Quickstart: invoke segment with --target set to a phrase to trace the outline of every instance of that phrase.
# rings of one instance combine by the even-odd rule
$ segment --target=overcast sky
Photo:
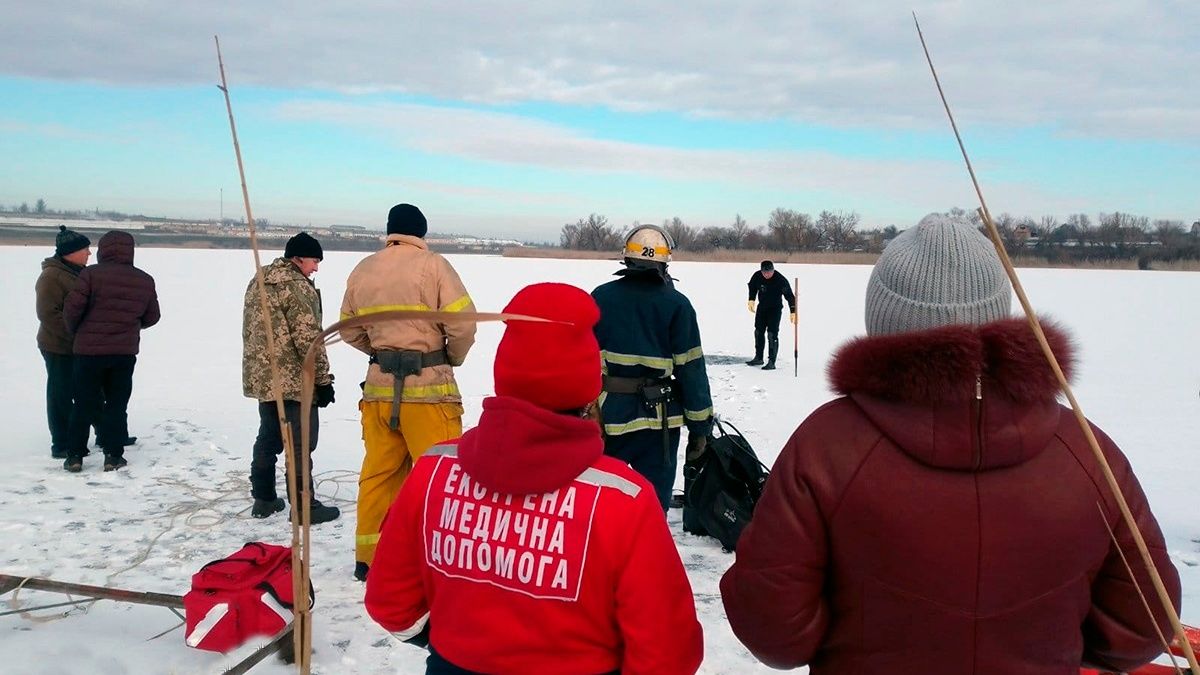
[[[679,216],[698,225],[727,224],[739,213],[756,226],[775,208],[857,210],[867,225],[910,224],[929,211],[974,206],[973,193],[922,55],[910,12],[915,9],[993,211],[1035,216],[1119,210],[1189,222],[1200,218],[1196,178],[1200,173],[1200,4],[1192,0],[1148,2],[879,2],[642,2],[196,2],[1,1],[0,43],[0,205],[45,198],[51,207],[116,209],[186,217],[217,217],[223,204],[226,216],[240,215],[240,195],[211,36],[220,34],[256,215],[300,223],[381,225],[391,204],[405,200],[422,206],[435,230],[553,240],[562,224],[598,211],[620,224]]]

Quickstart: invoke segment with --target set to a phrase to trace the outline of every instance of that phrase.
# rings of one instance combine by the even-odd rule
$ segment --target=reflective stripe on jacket
[[[406,235],[388,235],[386,247],[362,260],[350,274],[341,309],[341,319],[396,310],[417,310],[459,312],[473,312],[474,305],[457,273],[446,259],[430,250],[423,239]],[[375,323],[362,327],[344,329],[339,333],[345,342],[367,354],[389,350],[410,350],[430,352],[445,348],[450,365],[433,366],[405,379],[403,397],[405,401],[428,402],[462,401],[451,366],[461,365],[474,342],[475,328],[474,323],[440,323],[404,320]],[[376,363],[368,368],[363,394],[365,400],[392,400],[395,376],[384,373]]]

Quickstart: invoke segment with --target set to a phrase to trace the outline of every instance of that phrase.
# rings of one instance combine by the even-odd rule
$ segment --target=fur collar
[[[842,395],[861,392],[881,399],[918,403],[943,403],[966,400],[975,397],[976,379],[979,375],[988,390],[1003,393],[1014,401],[1027,402],[1053,400],[1059,391],[1058,382],[1025,318],[1003,320],[978,326],[955,325],[901,334],[857,338],[841,346],[828,366],[828,378],[832,389]],[[1068,334],[1055,324],[1042,322],[1047,340],[1069,380],[1073,366],[1074,346]]]

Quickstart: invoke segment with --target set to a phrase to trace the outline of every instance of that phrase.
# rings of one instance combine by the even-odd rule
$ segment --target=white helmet
[[[626,237],[623,253],[624,259],[651,262],[670,263],[674,244],[671,236],[663,229],[654,225],[638,225]]]

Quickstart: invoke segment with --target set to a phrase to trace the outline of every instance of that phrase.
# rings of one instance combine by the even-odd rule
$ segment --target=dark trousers
[[[769,352],[768,361],[775,362],[778,353],[779,337],[778,339],[779,327],[782,314],[782,306],[776,307],[765,307],[761,305],[757,308],[755,316],[755,358],[760,360],[763,356],[765,343],[769,340]]]
[[[47,407],[47,420],[51,438],[51,451],[66,453],[69,446],[70,421],[73,404],[73,356],[69,354],[58,354],[41,350],[47,373],[46,397]]]
[[[258,433],[254,444],[250,478],[252,496],[257,499],[272,501],[277,498],[276,481],[276,469],[277,457],[284,449],[276,403],[272,401],[258,403],[260,423]],[[309,452],[305,456],[300,452],[301,442],[301,404],[297,401],[285,400],[284,404],[285,414],[293,440],[293,446],[296,450],[296,466],[308,471],[310,491],[312,493],[310,456],[317,446],[319,425],[318,409],[315,405],[311,407]]]
[[[625,462],[651,483],[665,512],[669,508],[678,462],[678,451],[680,439],[680,428],[674,428],[669,431],[668,450],[664,450],[664,435],[662,429],[642,430],[624,434],[605,436],[605,454]]]
[[[123,456],[125,440],[128,436],[127,406],[132,392],[132,379],[136,362],[135,355],[74,355],[73,360],[73,387],[74,403],[70,417],[68,455],[79,458],[87,453],[88,428],[94,421],[97,431],[96,441],[106,455]]]

